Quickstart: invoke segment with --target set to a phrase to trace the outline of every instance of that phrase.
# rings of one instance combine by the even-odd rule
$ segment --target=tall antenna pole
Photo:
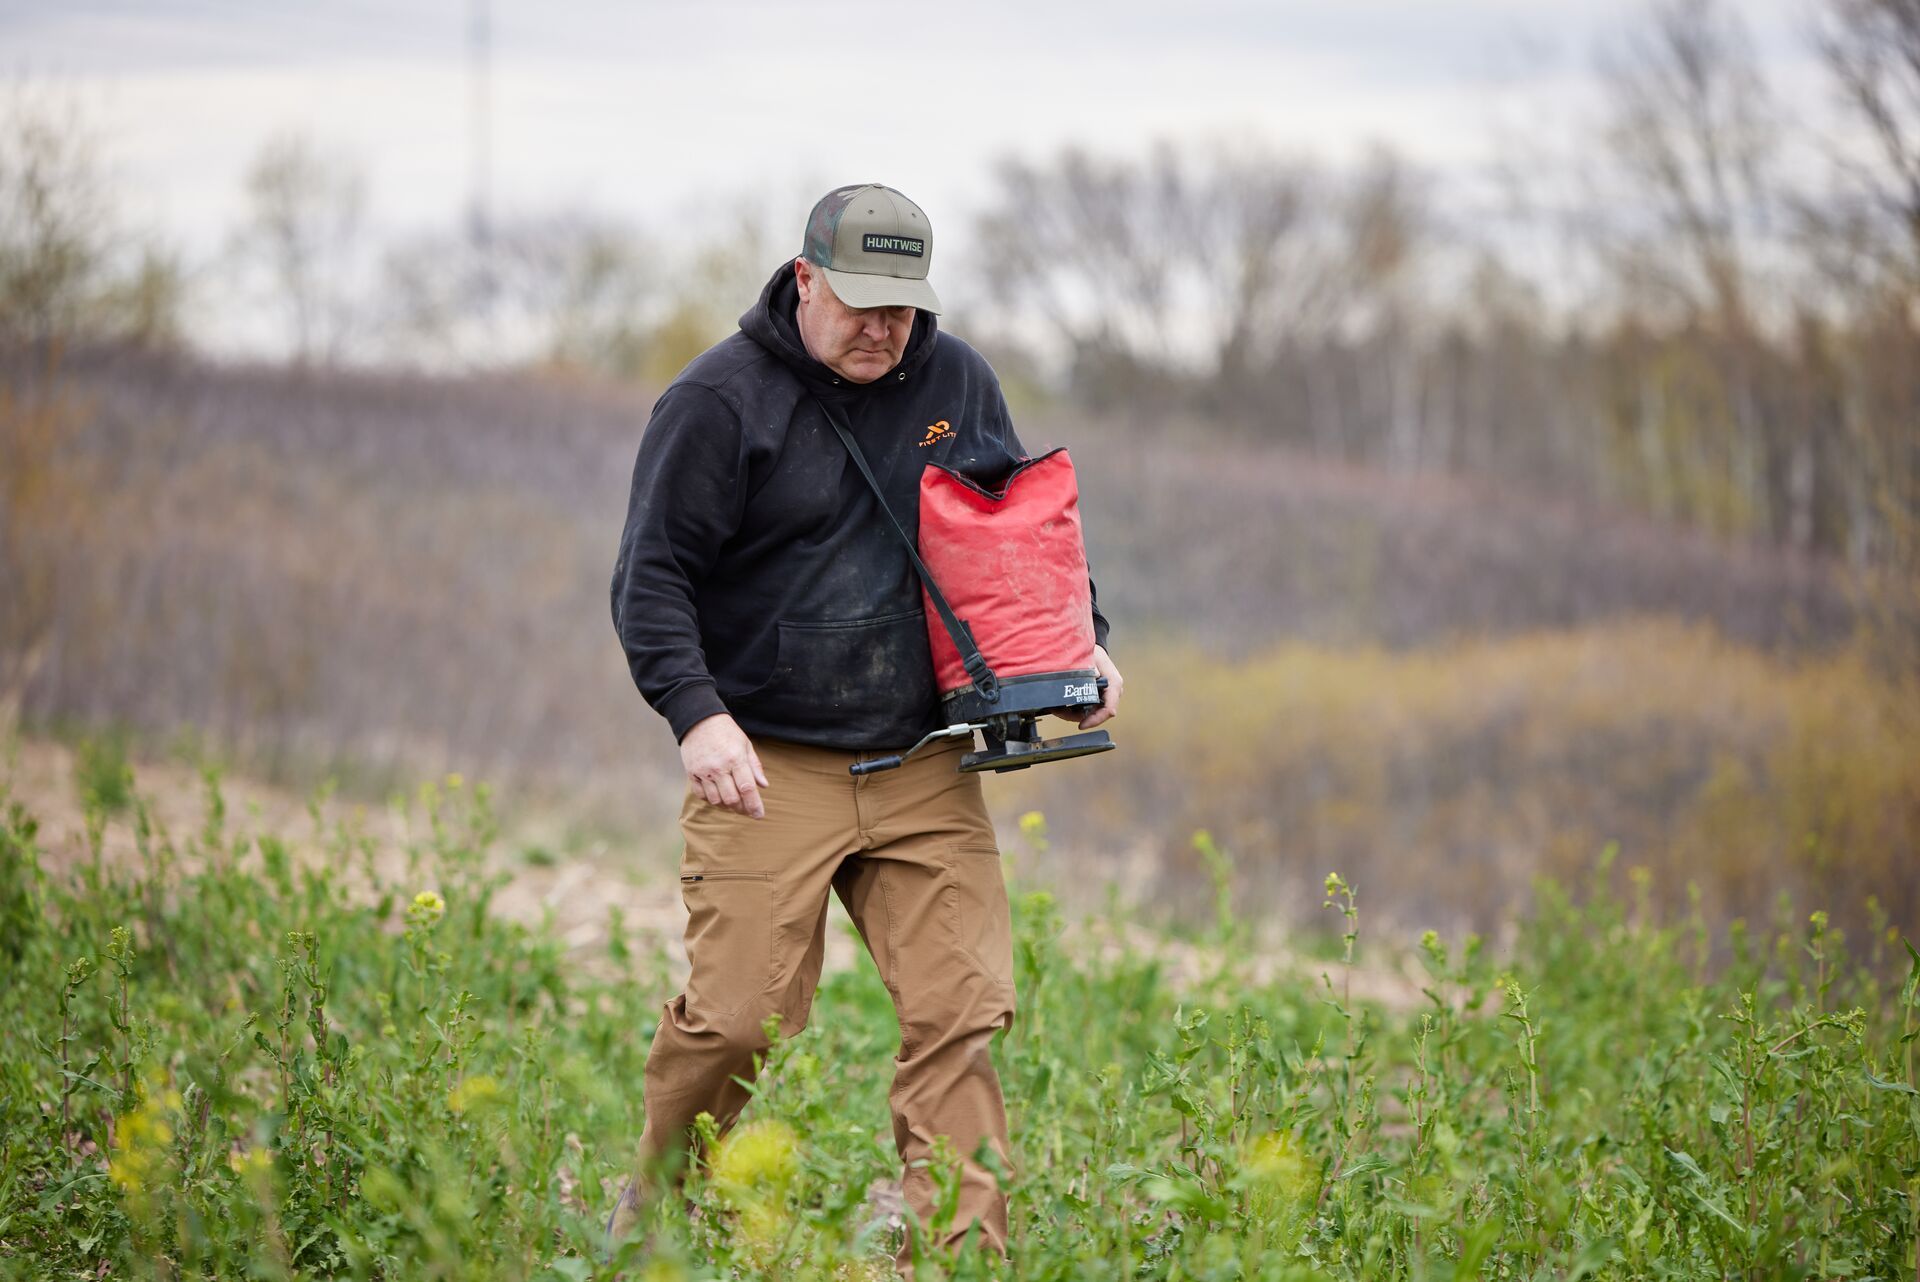
[[[468,233],[477,266],[476,294],[480,317],[490,330],[492,302],[495,291],[490,196],[491,142],[490,117],[490,0],[472,0],[470,26],[471,111],[470,116],[472,134],[471,183],[468,216]]]

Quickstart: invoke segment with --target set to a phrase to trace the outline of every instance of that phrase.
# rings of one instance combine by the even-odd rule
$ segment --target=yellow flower
[[[146,1181],[147,1163],[122,1153],[110,1160],[108,1170],[109,1179],[126,1194],[136,1195],[141,1192]]]
[[[465,1078],[449,1092],[447,1104],[453,1113],[463,1113],[473,1110],[482,1110],[499,1100],[504,1093],[497,1079],[487,1075],[477,1075]]]
[[[779,1121],[753,1122],[736,1130],[718,1146],[710,1170],[712,1186],[726,1205],[738,1214],[741,1230],[750,1241],[767,1244],[780,1236],[787,1222],[787,1192],[798,1171],[798,1138],[791,1128]]]
[[[272,1156],[270,1150],[260,1147],[243,1150],[236,1148],[230,1150],[228,1156],[228,1165],[235,1174],[247,1178],[254,1178],[267,1172],[272,1167]]]
[[[1035,809],[1021,815],[1018,822],[1021,833],[1030,839],[1042,839],[1046,836],[1047,824],[1043,812]]]
[[[436,892],[429,890],[423,890],[416,895],[407,911],[408,922],[416,927],[430,928],[439,922],[444,915],[446,907],[444,899]]]
[[[1288,1132],[1274,1132],[1260,1137],[1251,1144],[1243,1160],[1241,1181],[1248,1191],[1254,1214],[1269,1217],[1299,1209],[1318,1198],[1319,1174],[1316,1164],[1302,1152],[1296,1139]]]
[[[797,1172],[798,1138],[789,1126],[776,1120],[752,1122],[737,1129],[720,1144],[711,1166],[711,1178],[715,1188],[731,1201],[757,1198],[771,1192],[783,1192]]]
[[[116,1154],[109,1160],[109,1179],[127,1195],[141,1197],[163,1172],[168,1148],[174,1137],[170,1116],[182,1107],[182,1097],[176,1089],[156,1095],[141,1087],[138,1105],[116,1121],[113,1144]]]

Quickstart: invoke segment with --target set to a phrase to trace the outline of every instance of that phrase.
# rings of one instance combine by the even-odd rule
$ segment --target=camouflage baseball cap
[[[823,269],[832,290],[847,306],[857,308],[907,305],[938,314],[940,302],[926,279],[931,259],[930,224],[921,209],[898,191],[876,184],[840,187],[819,199],[808,217],[803,254],[808,261]]]

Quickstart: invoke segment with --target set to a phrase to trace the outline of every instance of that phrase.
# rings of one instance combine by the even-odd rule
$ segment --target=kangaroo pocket
[[[865,747],[891,747],[913,741],[928,723],[936,700],[924,611],[914,610],[869,619],[831,622],[779,621],[776,659],[766,683],[729,701],[746,720],[802,741]]]

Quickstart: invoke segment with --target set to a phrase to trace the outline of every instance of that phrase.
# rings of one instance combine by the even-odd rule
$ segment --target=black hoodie
[[[903,748],[937,725],[937,698],[919,581],[903,548],[815,398],[827,400],[843,415],[908,534],[917,533],[920,473],[931,461],[992,484],[1024,456],[996,378],[984,358],[920,311],[899,365],[870,384],[851,384],[806,354],[796,326],[797,289],[790,261],[777,270],[734,334],[695,359],[658,398],[639,447],[627,517],[611,584],[612,613],[635,683],[679,738],[707,716],[729,711],[748,734],[854,751]],[[1095,640],[1104,646],[1108,625],[1094,607]]]

